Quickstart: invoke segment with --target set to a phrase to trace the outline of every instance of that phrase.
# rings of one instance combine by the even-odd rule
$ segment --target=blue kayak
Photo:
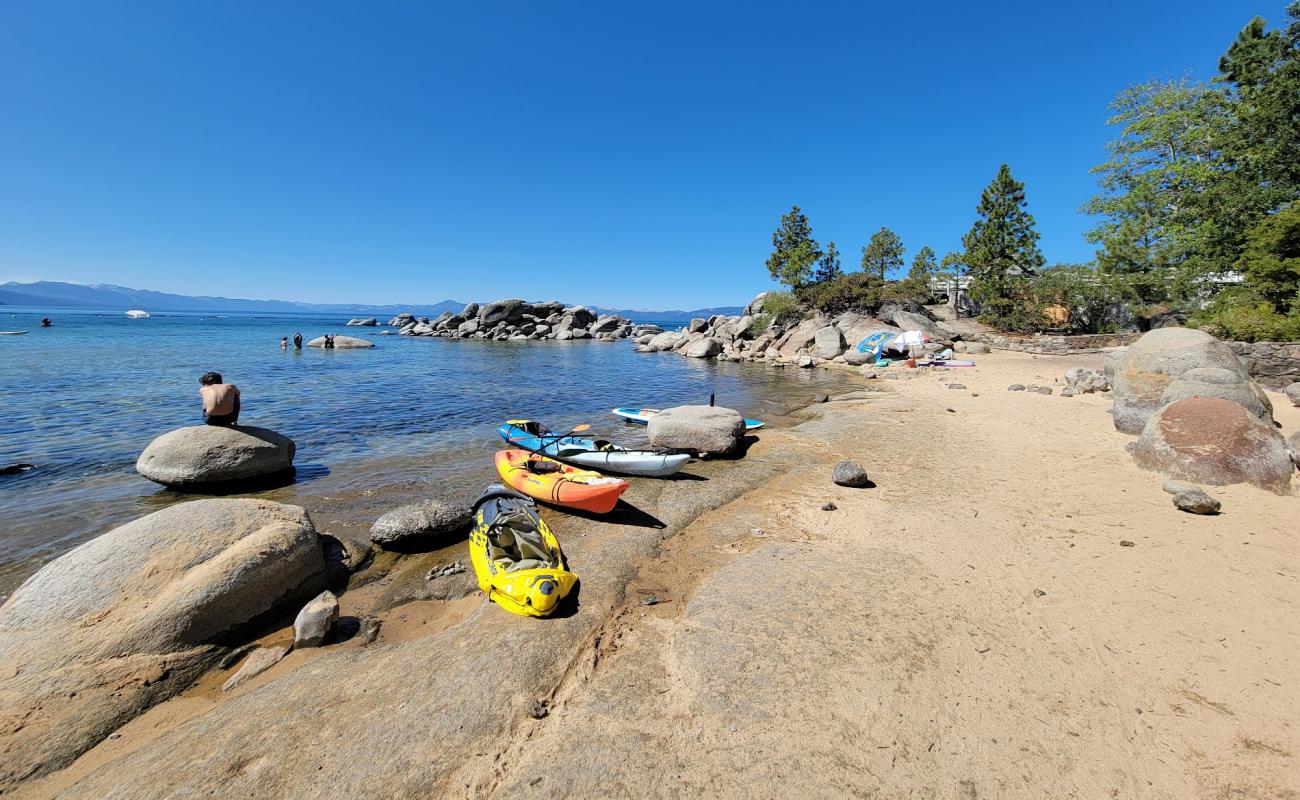
[[[614,414],[626,420],[643,424],[648,424],[650,418],[659,413],[659,409],[641,408],[621,407],[611,410]],[[751,419],[744,419],[746,430],[754,430],[764,427],[764,423],[760,421]]]
[[[665,453],[649,450],[631,450],[603,441],[571,436],[555,436],[541,423],[528,420],[509,420],[498,428],[500,436],[514,447],[547,456],[572,464],[599,471],[646,477],[664,477],[674,474],[689,462],[690,456],[686,454]]]

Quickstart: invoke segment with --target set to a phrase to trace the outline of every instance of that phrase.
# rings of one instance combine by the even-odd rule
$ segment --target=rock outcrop
[[[651,446],[696,451],[701,453],[728,454],[735,452],[745,431],[743,416],[733,410],[714,406],[691,405],[666,409],[650,418],[647,430]]]
[[[231,427],[200,425],[178,429],[157,437],[146,447],[137,460],[136,469],[142,476],[168,487],[183,490],[201,490],[249,482],[264,481],[291,474],[296,447],[291,439],[268,429],[249,426],[235,426]]]
[[[324,587],[325,565],[315,528],[304,509],[265,501],[241,499],[205,499],[174,505],[110,531],[56,559],[23,584],[0,610],[0,703],[4,716],[4,758],[0,760],[0,791],[20,781],[61,768],[147,708],[181,691],[221,657],[232,638]]]
[[[409,543],[416,540],[431,539],[459,531],[467,527],[470,519],[469,510],[465,507],[437,500],[427,500],[395,508],[380,517],[371,527],[369,540],[382,546],[391,546]]]
[[[596,338],[609,340],[627,338],[633,334],[634,326],[629,320],[615,315],[598,316],[585,306],[568,307],[555,300],[533,303],[517,298],[511,298],[483,304],[469,303],[457,314],[445,313],[434,319],[419,318],[408,312],[392,318],[387,324],[398,328],[401,335],[436,337],[456,339],[471,338],[497,341],[548,340],[567,341]]]
[[[1214,397],[1194,397],[1173,402],[1149,417],[1139,439],[1130,449],[1138,467],[1161,472],[1172,478],[1212,485],[1247,483],[1281,494],[1288,492],[1294,467],[1286,443],[1274,427],[1231,400]]]

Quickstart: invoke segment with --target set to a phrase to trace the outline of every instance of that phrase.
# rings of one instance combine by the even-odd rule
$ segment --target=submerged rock
[[[745,431],[744,418],[736,411],[720,407],[691,405],[667,409],[651,417],[648,426],[649,441],[652,446],[676,449],[693,450],[704,453],[729,454],[736,450]]]
[[[136,469],[144,477],[169,487],[181,489],[194,489],[264,479],[288,472],[292,467],[296,447],[291,439],[268,429],[250,426],[221,426],[199,425],[177,429],[156,438],[146,447],[137,460]]]
[[[386,513],[373,524],[370,531],[370,540],[382,547],[421,538],[432,538],[451,533],[468,526],[470,516],[467,508],[438,500],[427,500],[402,506]]]
[[[6,717],[23,723],[5,728],[4,758],[0,760],[0,789],[63,767],[147,708],[185,689],[227,652],[221,644],[324,587],[325,565],[316,531],[304,509],[266,501],[243,499],[204,499],[174,505],[107,532],[53,561],[24,583],[0,610],[0,691]]]
[[[337,597],[331,592],[326,590],[310,601],[301,609],[294,622],[294,648],[319,647],[333,630],[339,616],[339,605]]]
[[[1221,398],[1193,397],[1170,404],[1149,418],[1138,441],[1132,447],[1133,458],[1139,467],[1162,472],[1173,478],[1214,485],[1247,483],[1279,493],[1287,493],[1294,468],[1286,443],[1273,426],[1252,415],[1240,405]]]
[[[334,345],[336,349],[361,349],[372,348],[376,345],[368,340],[355,337],[340,335],[334,337]],[[314,338],[307,342],[307,347],[323,348],[326,340],[324,336]]]

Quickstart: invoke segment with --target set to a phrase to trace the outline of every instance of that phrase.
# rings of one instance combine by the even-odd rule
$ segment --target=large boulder
[[[647,345],[652,351],[656,352],[672,350],[686,338],[686,334],[676,331],[667,331],[654,335]]]
[[[528,310],[524,308],[526,302],[521,299],[506,299],[483,305],[478,311],[480,325],[485,328],[490,328],[500,322],[516,322],[522,319],[522,315]]]
[[[1145,334],[1122,355],[1106,361],[1106,369],[1111,376],[1114,398],[1112,413],[1114,425],[1121,433],[1140,434],[1151,414],[1163,405],[1161,397],[1173,382],[1187,370],[1205,367],[1216,367],[1231,370],[1247,378],[1246,368],[1228,345],[1200,330],[1176,327],[1155,329]]]
[[[862,352],[855,345],[851,345],[843,354],[846,363],[855,366],[859,366],[875,362],[875,357],[874,353]]]
[[[303,508],[249,499],[205,499],[175,505],[114,529],[56,559],[23,584],[0,609],[0,699],[4,758],[0,760],[0,792],[23,780],[60,769],[149,707],[183,690],[227,652],[226,644],[325,588],[325,565],[316,531]]]
[[[650,444],[654,447],[691,450],[703,453],[730,454],[737,449],[745,431],[743,416],[734,410],[712,406],[690,405],[666,409],[650,418],[648,432]]]
[[[355,337],[340,335],[334,336],[334,345],[336,349],[365,349],[375,347],[374,343],[368,340]],[[321,336],[311,339],[307,344],[308,347],[312,347],[323,348],[327,337]]]
[[[817,331],[828,325],[825,317],[818,315],[810,319],[805,320],[784,334],[774,345],[781,356],[787,358],[795,356],[814,341]]]
[[[722,352],[723,346],[719,340],[713,337],[705,336],[689,344],[682,352],[685,356],[695,358],[710,358],[715,356]]]
[[[817,357],[829,360],[841,355],[846,350],[846,342],[840,329],[834,326],[827,326],[818,330],[814,337],[814,352]]]
[[[947,328],[940,323],[920,313],[902,310],[894,311],[892,319],[894,325],[906,330],[918,330],[923,332],[935,341],[951,343],[953,334],[951,330]]]
[[[1300,382],[1295,382],[1286,386],[1283,390],[1284,394],[1290,399],[1295,406],[1300,407]]]
[[[763,312],[763,306],[769,292],[761,292],[745,307],[743,314],[746,316],[756,316]]]
[[[594,335],[612,332],[620,326],[622,322],[621,318],[614,316],[607,316],[598,319],[590,325],[588,329],[590,333]]]
[[[268,429],[250,426],[221,426],[197,425],[178,429],[157,437],[146,447],[137,460],[136,469],[144,477],[169,487],[181,489],[217,486],[268,479],[281,475],[287,475],[292,468],[295,446],[291,439]]]
[[[1288,493],[1293,466],[1286,443],[1273,425],[1260,419],[1235,402],[1217,397],[1192,397],[1171,403],[1150,416],[1140,437],[1131,449],[1135,463],[1142,468],[1161,472],[1172,478],[1212,485],[1247,483],[1279,493]]]
[[[371,527],[369,540],[382,546],[389,546],[416,540],[435,538],[462,530],[468,525],[470,517],[469,510],[463,506],[438,500],[426,500],[396,508],[382,515]]]
[[[1163,392],[1159,401],[1161,407],[1176,401],[1193,397],[1217,397],[1237,403],[1253,415],[1266,422],[1272,422],[1272,405],[1265,391],[1251,379],[1237,371],[1214,367],[1200,367],[1185,371]]]

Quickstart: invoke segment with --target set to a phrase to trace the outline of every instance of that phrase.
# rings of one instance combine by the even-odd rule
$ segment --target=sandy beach
[[[381,611],[385,635],[374,645],[347,644],[292,656],[234,692],[220,694],[223,671],[141,716],[66,769],[20,788],[19,797],[368,796],[1073,797],[1290,797],[1300,790],[1296,767],[1300,631],[1296,615],[1296,499],[1240,485],[1214,488],[1224,513],[1199,517],[1176,511],[1158,476],[1134,468],[1110,422],[1108,393],[1065,397],[1006,391],[1009,383],[1053,384],[1068,367],[1099,367],[1102,356],[1053,357],[995,352],[973,369],[904,372],[898,380],[866,381],[860,398],[810,406],[802,425],[762,432],[742,461],[707,462],[688,471],[708,480],[640,481],[628,495],[649,518],[619,524],[548,513],[583,584],[576,614],[543,622],[509,616],[476,596],[401,604]],[[344,595],[345,613],[378,607],[401,571]],[[842,458],[861,462],[876,484],[870,489],[837,488],[829,471]],[[1300,428],[1300,409],[1273,392],[1274,413],[1285,435]]]

